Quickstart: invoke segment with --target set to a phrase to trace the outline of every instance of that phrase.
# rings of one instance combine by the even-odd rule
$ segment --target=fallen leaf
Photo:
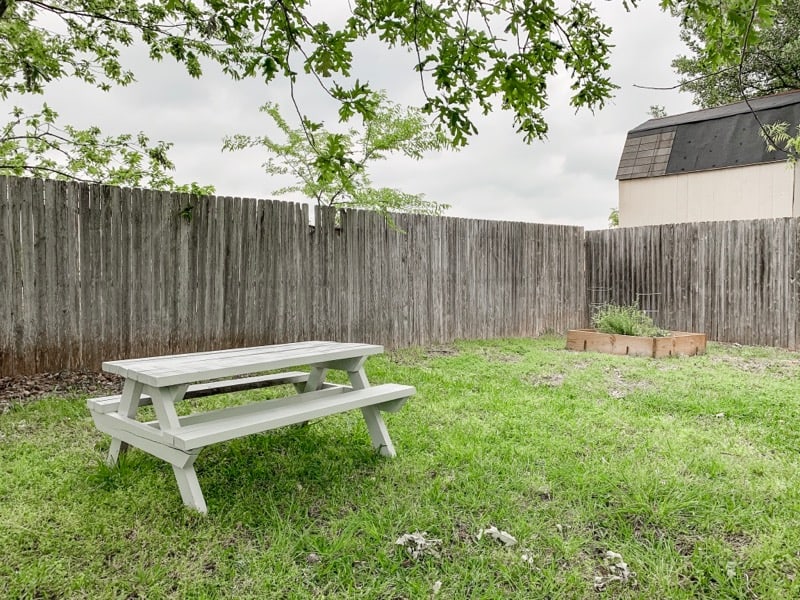
[[[506,546],[512,546],[517,544],[517,540],[512,535],[505,531],[498,530],[495,526],[491,526],[486,529],[481,529],[477,535],[477,539],[481,539],[485,535],[495,540],[500,542]]]
[[[412,559],[417,559],[427,554],[435,556],[439,556],[438,549],[442,542],[442,539],[427,538],[427,532],[415,532],[411,533],[407,533],[401,536],[396,540],[395,544],[404,547]]]
[[[608,550],[604,556],[603,564],[598,567],[600,574],[594,577],[594,587],[596,591],[603,591],[610,584],[614,582],[635,586],[636,582],[636,574],[630,570],[628,566],[623,560],[621,554]]]
[[[735,578],[737,574],[736,563],[731,561],[726,564],[726,575],[731,579]]]

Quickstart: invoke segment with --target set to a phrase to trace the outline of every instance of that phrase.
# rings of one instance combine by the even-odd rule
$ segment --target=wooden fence
[[[641,302],[664,328],[705,332],[713,340],[800,349],[800,219],[683,224],[587,232],[575,227],[404,215],[395,215],[396,228],[388,227],[381,214],[318,208],[311,228],[307,206],[274,201],[212,197],[193,199],[186,195],[62,182],[0,177],[0,376],[65,369],[98,369],[102,360],[309,339],[377,342],[390,348],[450,342],[454,339],[533,335],[587,325],[589,304]]]
[[[630,303],[643,293],[641,305],[654,311],[654,318],[660,326],[674,330],[704,332],[713,340],[799,349],[800,345],[800,219],[788,219],[681,224],[586,232],[586,251],[587,298],[590,304],[603,302]]]
[[[0,376],[66,369],[98,369],[102,360],[309,339],[375,342],[390,347],[448,342],[458,338],[533,336],[549,330],[561,332],[584,323],[584,236],[582,228],[560,226],[401,215],[394,217],[398,229],[389,228],[381,215],[359,211],[317,210],[312,228],[305,205],[248,199],[209,197],[194,200],[184,195],[62,182],[0,177]]]

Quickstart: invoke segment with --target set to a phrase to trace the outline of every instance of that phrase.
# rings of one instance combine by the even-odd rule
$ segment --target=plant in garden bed
[[[664,337],[669,335],[669,331],[657,327],[650,316],[643,311],[635,303],[629,306],[609,304],[602,306],[592,318],[592,325],[598,332],[613,334],[649,337]]]

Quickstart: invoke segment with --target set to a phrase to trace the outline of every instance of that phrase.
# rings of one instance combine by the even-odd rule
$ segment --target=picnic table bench
[[[395,450],[380,412],[396,412],[415,391],[413,386],[393,384],[370,386],[364,368],[365,359],[384,350],[380,345],[311,341],[296,343],[137,359],[103,362],[102,370],[125,377],[122,394],[90,399],[87,404],[97,428],[113,437],[106,462],[115,465],[121,452],[132,446],[168,462],[172,465],[184,504],[201,512],[208,512],[194,467],[199,452],[207,445],[360,408],[366,423],[373,447],[386,456],[395,456]],[[177,416],[174,403],[187,399],[282,384],[293,384],[298,394],[184,416]],[[342,385],[325,382],[328,370],[339,370],[347,373],[351,385]],[[137,420],[138,407],[152,404],[157,420],[145,422]],[[305,365],[310,366],[310,372],[292,371],[252,376],[257,373],[287,369]]]

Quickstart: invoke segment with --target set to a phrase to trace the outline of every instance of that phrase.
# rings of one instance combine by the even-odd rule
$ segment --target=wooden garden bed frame
[[[658,358],[673,356],[691,356],[704,354],[706,350],[706,335],[701,333],[673,332],[664,337],[644,337],[602,333],[592,329],[577,329],[568,331],[566,348],[570,350],[602,352],[619,355],[640,356]]]

